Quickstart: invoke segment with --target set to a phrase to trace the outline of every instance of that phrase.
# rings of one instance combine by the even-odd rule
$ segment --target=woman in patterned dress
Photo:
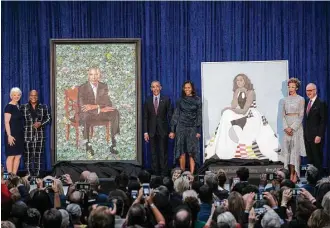
[[[208,159],[215,155],[220,159],[230,159],[234,158],[247,159],[268,159],[274,161],[278,161],[278,155],[276,151],[278,150],[279,144],[277,137],[267,120],[266,117],[261,114],[256,105],[256,94],[253,85],[247,75],[243,74],[238,74],[233,81],[233,99],[231,103],[231,107],[226,108],[222,111],[222,115],[214,136],[211,139],[206,145],[205,152],[205,159]]]
[[[298,95],[297,91],[300,85],[300,81],[295,78],[290,78],[288,82],[289,96],[284,99],[283,106],[283,125],[285,134],[284,137],[283,149],[284,161],[284,165],[289,167],[290,173],[290,178],[295,184],[300,176],[300,156],[306,156],[305,146],[304,142],[302,121],[304,116],[304,110],[305,102],[304,98]]]
[[[195,168],[195,162],[199,163],[199,141],[201,134],[202,112],[202,103],[200,98],[196,95],[194,85],[191,81],[186,81],[182,87],[182,96],[177,102],[176,108],[173,115],[171,122],[171,132],[169,136],[172,139],[176,138],[175,142],[175,146],[174,150],[175,158],[179,158],[179,162],[181,170],[185,170],[186,152],[189,156],[190,171],[193,175]]]

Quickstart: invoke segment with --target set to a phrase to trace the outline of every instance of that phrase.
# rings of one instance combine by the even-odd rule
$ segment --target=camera
[[[136,199],[138,195],[138,191],[136,190],[131,190],[131,196],[134,201]]]
[[[4,180],[8,180],[9,176],[8,172],[4,172],[3,175]]]
[[[263,208],[256,208],[254,209],[256,214],[258,215],[262,215],[262,214],[266,213],[267,209],[266,211],[266,208],[262,207]]]
[[[236,184],[240,182],[240,178],[236,177],[234,178],[233,179],[233,186],[237,185]]]
[[[149,183],[144,183],[142,184],[143,192],[144,197],[145,196],[149,196],[150,194],[150,187]]]
[[[54,181],[50,179],[47,179],[43,181],[43,184],[44,188],[51,188],[52,186],[52,184]]]
[[[276,175],[273,173],[267,173],[266,176],[267,181],[271,181],[274,180]]]
[[[202,183],[204,183],[204,175],[198,175],[198,180]]]
[[[294,197],[300,194],[301,190],[300,188],[295,188],[293,189],[292,190],[292,196]]]
[[[91,189],[91,187],[89,183],[83,182],[77,182],[76,185],[76,190],[81,191],[90,191]]]

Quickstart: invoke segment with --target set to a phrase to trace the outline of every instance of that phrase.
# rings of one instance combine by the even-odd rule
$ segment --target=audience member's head
[[[88,177],[90,173],[90,171],[83,171],[80,176],[79,181],[82,182],[86,182]]]
[[[33,208],[29,208],[27,211],[24,221],[27,225],[32,226],[39,226],[41,217],[40,213],[37,209]]]
[[[126,187],[128,186],[129,179],[128,175],[124,172],[123,172],[121,173],[119,174],[121,175],[116,176],[115,180],[116,182],[117,187],[122,190],[125,191],[126,191]]]
[[[129,204],[130,202],[125,192],[119,189],[112,191],[109,194],[108,200],[109,202],[113,202],[116,201],[117,211],[116,210],[116,215],[119,215],[120,217],[124,217],[125,213],[128,209],[130,205]]]
[[[74,203],[70,204],[66,207],[66,211],[68,212],[71,217],[72,221],[74,224],[79,221],[80,221],[80,220],[82,213],[80,206],[77,204],[72,204]]]
[[[174,228],[191,228],[192,226],[192,215],[190,210],[189,207],[185,206],[181,206],[177,208],[175,213],[174,216],[173,224]]]
[[[224,188],[224,186],[227,180],[227,176],[226,173],[223,169],[219,169],[217,173],[218,185],[223,188]]]
[[[145,170],[141,170],[138,175],[138,179],[141,184],[146,183],[150,183],[151,177],[150,173],[149,172]]]
[[[280,179],[282,179],[281,181],[285,179],[290,179],[290,174],[289,170],[284,168],[280,168],[276,173],[278,175],[280,175]]]
[[[163,181],[163,178],[160,176],[155,176],[151,178],[150,183],[150,188],[153,189],[157,188],[162,185]]]
[[[247,186],[242,189],[242,195],[246,195],[245,194],[253,192],[257,194],[259,193],[259,190],[257,186],[256,185],[248,184]]]
[[[28,211],[28,206],[22,201],[18,201],[16,202],[12,205],[11,216],[17,218],[22,219],[22,220],[26,217],[27,209]]]
[[[198,198],[197,198],[193,196],[191,197],[187,197],[183,200],[184,204],[188,206],[191,212],[192,220],[194,223],[197,219],[198,213],[200,210],[200,206]]]
[[[79,191],[75,191],[69,196],[69,200],[71,204],[72,203],[78,204],[82,203],[82,201],[83,193]]]
[[[195,192],[199,194],[199,191],[200,187],[204,185],[203,183],[198,180],[194,180],[196,181],[192,182],[191,187],[192,190],[197,191]]]
[[[330,219],[330,191],[328,191],[324,196],[322,200],[322,201],[321,205],[324,211],[329,217]]]
[[[154,200],[154,204],[158,207],[156,208],[162,209],[168,206],[170,202],[170,193],[166,187],[164,186],[159,186],[159,187],[155,189],[156,194],[155,195]]]
[[[182,197],[182,201],[186,201],[184,200],[188,197],[196,197],[194,198],[198,199],[198,195],[196,191],[194,190],[187,190],[183,192]]]
[[[174,190],[178,193],[182,194],[185,191],[189,189],[189,187],[190,187],[188,178],[182,176],[180,177],[179,178],[175,180],[174,185]]]
[[[236,227],[236,223],[237,223],[235,218],[232,213],[227,211],[227,212],[222,213],[218,215],[217,220],[217,227],[225,227],[234,228]]]
[[[239,182],[237,183],[233,186],[232,191],[239,192],[237,193],[243,194],[243,189],[249,185],[249,183],[247,182]]]
[[[285,186],[286,187],[293,188],[291,189],[295,188],[295,183],[288,179],[283,180],[280,184],[280,186],[281,188]]]
[[[42,221],[43,227],[52,228],[61,228],[62,218],[62,216],[60,212],[56,209],[53,208],[44,212]]]
[[[240,178],[241,183],[243,181],[248,181],[249,177],[249,169],[245,167],[240,167],[236,172],[237,177]]]
[[[179,168],[175,168],[173,169],[172,169],[171,173],[172,181],[175,182],[175,180],[179,178],[181,176],[182,172],[183,171]]]
[[[330,217],[329,215],[325,213],[323,209],[316,209],[311,215],[308,220],[308,222],[307,224],[309,228],[323,228],[327,225],[330,225]]]
[[[311,165],[308,165],[305,176],[308,183],[313,185],[317,185],[316,184],[318,180],[318,170],[315,166]]]
[[[245,208],[244,208],[245,206],[243,198],[241,194],[237,192],[234,191],[230,193],[228,199],[228,211],[229,211],[233,214],[235,218],[238,223],[242,223],[243,221],[244,212]]]
[[[110,215],[108,207],[102,206],[100,206],[93,210],[92,210],[88,218],[88,227],[99,228],[114,228],[115,226],[115,218],[111,213]]]
[[[166,186],[169,192],[172,193],[174,189],[174,184],[172,179],[168,177],[164,177],[163,180],[163,185]]]
[[[21,200],[21,195],[17,187],[14,187],[9,190],[11,194],[11,198],[13,202],[17,202],[17,201]]]
[[[199,197],[202,203],[206,203],[211,204],[213,199],[212,189],[207,185],[204,185],[200,187],[199,192]]]
[[[59,209],[59,211],[61,214],[62,221],[61,224],[61,228],[68,228],[70,224],[70,218],[69,214],[66,210],[62,209]]]
[[[318,185],[317,191],[316,193],[316,197],[315,197],[317,202],[316,206],[320,207],[324,196],[330,191],[330,182],[323,182],[322,184]]]
[[[306,223],[307,223],[308,219],[313,212],[313,211],[317,209],[309,200],[300,195],[299,194],[296,198],[296,202],[297,206],[296,207],[296,211],[295,215],[297,219],[297,220],[302,221]]]
[[[8,221],[1,221],[1,228],[16,228],[16,227],[12,222]]]
[[[127,226],[139,225],[142,226],[145,224],[147,218],[146,217],[146,212],[143,206],[139,204],[133,204],[130,208],[128,212],[127,219]]]
[[[86,182],[90,184],[92,189],[95,191],[99,191],[98,190],[100,184],[99,179],[96,173],[95,172],[91,172],[87,177],[87,178]]]
[[[204,181],[206,185],[207,185],[214,191],[218,189],[218,182],[217,175],[213,173],[207,173],[204,178]]]
[[[281,226],[281,222],[280,218],[277,213],[273,210],[268,210],[264,215],[261,221],[262,228],[280,228]]]
[[[31,201],[31,205],[30,206],[37,209],[43,217],[45,211],[51,209],[52,207],[52,202],[49,196],[46,191],[42,190],[39,190],[34,193],[34,194]]]

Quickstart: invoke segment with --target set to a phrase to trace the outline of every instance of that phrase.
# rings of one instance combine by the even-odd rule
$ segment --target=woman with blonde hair
[[[300,175],[300,156],[306,156],[306,153],[303,135],[303,128],[302,123],[304,115],[304,110],[305,102],[304,98],[297,94],[297,90],[299,89],[300,85],[300,81],[296,78],[290,78],[288,82],[288,88],[289,92],[288,96],[284,99],[283,106],[283,129],[285,133],[284,136],[283,150],[284,160],[284,167],[289,167],[290,175],[290,180],[296,183]]]
[[[4,112],[5,112],[4,116],[5,124],[5,144],[6,148],[5,152],[7,157],[6,164],[7,172],[16,174],[20,163],[20,159],[22,154],[24,150],[24,143],[23,122],[23,118],[19,108],[19,102],[22,93],[20,89],[16,87],[11,89],[10,94],[11,101],[6,105]]]

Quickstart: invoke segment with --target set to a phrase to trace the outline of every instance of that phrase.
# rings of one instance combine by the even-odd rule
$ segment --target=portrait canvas
[[[54,162],[67,161],[116,161],[141,162],[141,146],[139,142],[140,126],[140,43],[140,39],[96,39],[72,40],[52,39],[51,44],[51,93],[53,121],[52,128],[52,149],[54,157]]]
[[[221,159],[243,158],[246,159],[269,159],[273,161],[281,160],[279,153],[283,139],[282,112],[282,105],[283,98],[287,96],[287,90],[286,81],[288,78],[288,61],[263,61],[243,62],[212,62],[202,63],[203,119],[203,141],[204,159],[208,159],[215,154]]]

